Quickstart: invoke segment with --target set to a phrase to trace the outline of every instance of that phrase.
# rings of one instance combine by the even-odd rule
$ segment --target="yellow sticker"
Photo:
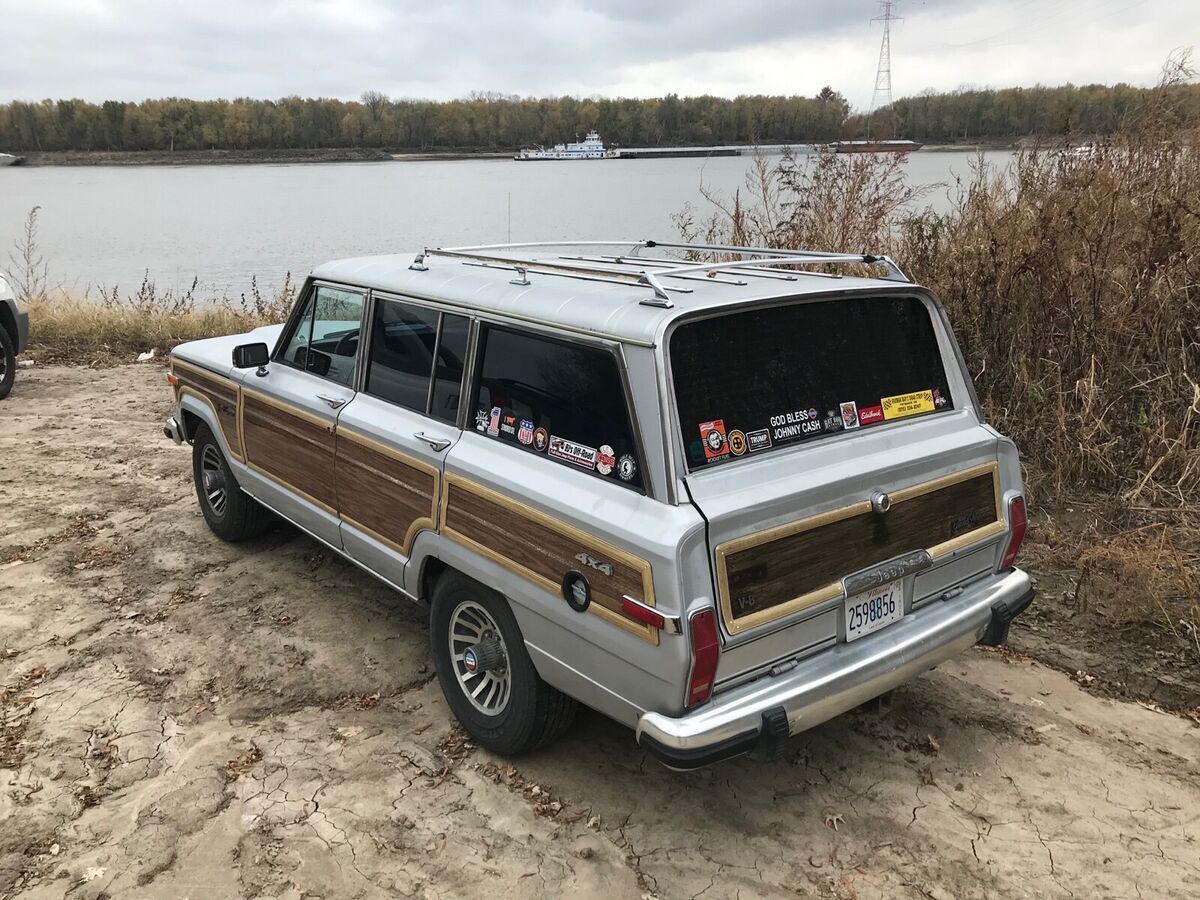
[[[933,411],[935,408],[932,390],[926,390],[905,394],[882,398],[881,403],[885,420],[897,419],[921,413]]]

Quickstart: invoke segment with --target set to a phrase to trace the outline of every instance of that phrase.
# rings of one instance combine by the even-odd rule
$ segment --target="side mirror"
[[[232,354],[232,363],[234,368],[243,369],[261,367],[269,363],[270,355],[269,349],[266,343],[255,343],[239,345],[234,348]]]

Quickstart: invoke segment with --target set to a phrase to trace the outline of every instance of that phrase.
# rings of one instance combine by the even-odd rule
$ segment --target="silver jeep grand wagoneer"
[[[276,513],[430,610],[431,650],[446,701],[475,741],[507,755],[545,744],[566,729],[579,701],[635,729],[639,744],[671,767],[692,768],[750,750],[777,751],[788,737],[874,698],[977,643],[998,644],[1033,595],[1028,576],[1012,566],[1026,527],[1022,485],[1015,445],[986,424],[946,317],[938,302],[884,257],[636,241],[437,249],[329,263],[312,273],[287,324],[179,346],[170,365],[178,409],[164,429],[176,442],[191,442],[198,501],[211,530],[228,541],[254,536]],[[841,277],[846,265],[883,268],[883,278]]]

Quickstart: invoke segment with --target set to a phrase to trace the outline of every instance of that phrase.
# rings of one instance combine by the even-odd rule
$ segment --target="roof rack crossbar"
[[[644,246],[650,248],[659,247],[695,251],[735,253],[745,256],[776,257],[793,257],[823,264],[845,263],[876,264],[883,265],[888,271],[887,280],[910,282],[909,278],[891,258],[885,255],[836,253],[810,250],[786,250],[761,247],[665,242],[649,240],[644,242]],[[778,263],[772,258],[771,263]]]

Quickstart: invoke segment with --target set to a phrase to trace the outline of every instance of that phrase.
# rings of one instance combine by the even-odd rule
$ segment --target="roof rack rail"
[[[782,250],[760,247],[637,240],[613,241],[567,241],[516,243],[440,248],[427,247],[417,254],[409,268],[418,271],[427,271],[426,258],[436,256],[462,260],[466,263],[514,270],[517,274],[514,284],[529,284],[528,276],[530,272],[557,276],[644,286],[652,289],[652,296],[639,301],[644,305],[668,308],[673,306],[669,292],[690,293],[691,288],[662,285],[661,278],[692,280],[733,270],[732,275],[793,278],[799,275],[828,275],[780,268],[785,266],[854,264],[881,265],[887,269],[886,280],[910,283],[909,279],[894,261],[883,255],[833,253],[807,250]],[[507,254],[517,251],[558,247],[629,247],[628,252],[613,258],[596,260],[578,256],[547,260]],[[699,262],[658,257],[648,258],[639,272],[618,268],[623,265],[638,266],[638,251],[652,248],[741,255],[742,259],[719,262]]]

